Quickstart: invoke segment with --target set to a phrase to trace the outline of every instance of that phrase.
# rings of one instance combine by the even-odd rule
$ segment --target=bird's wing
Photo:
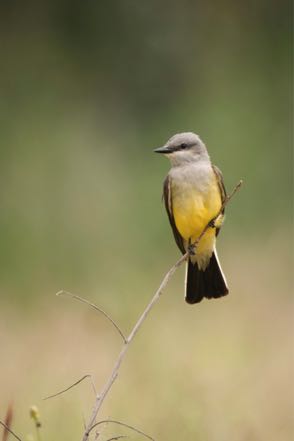
[[[164,182],[163,191],[163,196],[165,204],[166,209],[172,229],[175,240],[180,250],[184,255],[186,252],[182,238],[176,227],[175,221],[173,215],[172,204],[171,189],[171,185],[169,176],[167,176]]]
[[[226,199],[227,194],[226,191],[224,184],[223,177],[222,173],[218,167],[214,165],[212,165],[212,168],[216,177],[218,185],[220,192],[222,205]],[[217,236],[220,230],[220,227],[218,228],[216,228],[216,234]],[[223,207],[222,214],[224,214],[225,209]]]

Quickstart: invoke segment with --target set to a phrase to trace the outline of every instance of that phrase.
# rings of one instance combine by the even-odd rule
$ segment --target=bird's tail
[[[216,252],[215,249],[205,270],[199,270],[197,263],[193,264],[189,259],[187,266],[186,287],[186,294],[185,299],[187,303],[192,304],[200,302],[205,297],[209,299],[214,298],[218,298],[228,294],[229,291],[227,286],[225,277],[221,269]]]

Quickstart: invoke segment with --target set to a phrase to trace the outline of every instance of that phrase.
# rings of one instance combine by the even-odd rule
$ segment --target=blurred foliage
[[[207,145],[212,159],[222,170],[229,191],[241,177],[245,185],[228,208],[226,222],[219,238],[219,251],[233,293],[223,302],[201,304],[201,308],[188,309],[183,300],[183,274],[180,270],[170,287],[170,295],[154,314],[154,330],[142,341],[150,356],[139,364],[143,351],[139,348],[133,359],[134,368],[114,405],[118,415],[130,412],[134,423],[143,417],[146,431],[170,440],[178,440],[178,426],[183,423],[184,439],[194,441],[196,432],[201,440],[267,440],[286,439],[290,432],[287,411],[282,415],[269,405],[260,415],[258,407],[274,392],[279,409],[284,410],[291,398],[285,398],[286,384],[280,391],[276,371],[286,381],[284,366],[290,335],[285,331],[290,304],[292,256],[289,232],[293,206],[292,165],[291,41],[292,9],[290,1],[261,0],[209,2],[186,0],[180,2],[120,0],[99,1],[55,0],[41,2],[12,0],[0,4],[1,97],[0,101],[1,215],[0,279],[2,322],[0,342],[4,352],[0,389],[7,401],[14,390],[17,395],[16,406],[24,410],[42,394],[42,388],[53,392],[68,381],[69,373],[75,379],[99,365],[98,377],[101,383],[111,364],[112,343],[103,344],[105,322],[97,331],[88,315],[82,320],[71,314],[76,306],[54,298],[53,294],[63,288],[91,299],[109,311],[128,328],[156,287],[165,270],[174,262],[178,255],[161,201],[161,185],[169,166],[166,160],[153,154],[152,150],[176,132],[190,130],[199,134]],[[63,421],[77,415],[72,430],[81,428],[81,410],[71,397],[52,403],[52,413],[44,417],[54,440],[59,433],[64,439],[73,439]],[[136,393],[143,380],[147,387],[144,407],[138,406]],[[165,407],[155,415],[153,397],[160,394]],[[164,368],[166,352],[174,384],[172,391]],[[275,356],[279,369],[270,365],[264,374],[263,369]],[[226,423],[218,406],[218,402],[224,402]],[[26,352],[25,340],[34,349],[32,357]],[[91,405],[93,397],[83,395],[82,402]],[[80,343],[78,356],[71,339]],[[182,391],[191,398],[178,401]],[[190,364],[185,357],[192,346],[192,350]],[[107,359],[107,366],[99,359],[101,352]],[[239,405],[235,407],[236,391],[238,387]],[[95,360],[96,336],[99,352]],[[13,374],[13,386],[6,378]],[[230,372],[234,375],[235,383],[231,385]],[[126,393],[129,406],[123,405]],[[182,409],[174,408],[175,399]],[[212,412],[215,424],[208,419]],[[54,316],[62,311],[62,319]],[[221,389],[222,380],[228,389]]]
[[[225,235],[268,234],[288,221],[291,211],[291,67],[291,35],[290,2],[234,2],[229,0],[221,2],[138,2],[131,0],[102,2],[56,1],[46,2],[2,2],[0,7],[1,73],[0,127],[1,131],[1,235],[0,270],[2,290],[12,299],[35,297],[63,286],[86,289],[111,269],[129,275],[132,265],[140,278],[145,266],[170,251],[171,236],[160,202],[161,184],[169,164],[152,154],[152,149],[178,131],[193,130],[200,134],[207,144],[213,160],[223,171],[229,189],[242,177],[245,181],[244,188],[229,210]]]

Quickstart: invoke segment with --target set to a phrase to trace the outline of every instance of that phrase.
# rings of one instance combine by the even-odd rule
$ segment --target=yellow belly
[[[173,213],[177,229],[187,244],[190,239],[192,243],[197,239],[207,224],[220,210],[222,202],[217,182],[213,180],[212,184],[206,191],[201,193],[197,188],[189,185],[182,188],[172,188],[172,197]],[[197,250],[197,260],[201,267],[205,268],[211,256],[215,242],[215,229],[209,228],[199,243]]]

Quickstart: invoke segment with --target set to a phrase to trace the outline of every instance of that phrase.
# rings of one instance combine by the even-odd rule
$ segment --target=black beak
[[[154,152],[163,154],[167,154],[172,152],[173,151],[170,147],[166,146],[162,146],[164,147],[160,147],[156,149],[154,149]]]

